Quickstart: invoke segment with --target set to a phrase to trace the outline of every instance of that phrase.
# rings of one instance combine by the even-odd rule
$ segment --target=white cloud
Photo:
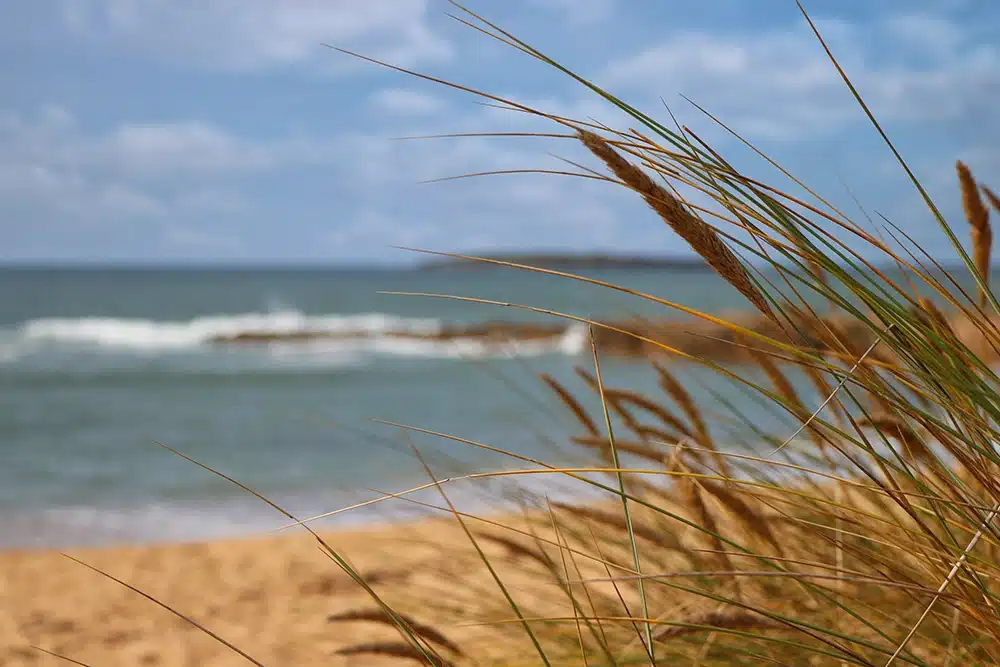
[[[408,89],[393,88],[380,90],[371,97],[371,103],[380,110],[391,114],[418,116],[436,114],[445,109],[447,105],[441,98],[426,92]]]
[[[31,117],[0,112],[0,199],[18,211],[17,220],[45,220],[58,236],[72,230],[111,234],[134,225],[165,254],[196,256],[246,256],[249,247],[240,241],[240,231],[274,227],[286,218],[271,217],[290,201],[296,169],[323,164],[333,187],[293,216],[304,225],[332,202],[337,203],[333,230],[322,230],[312,250],[351,259],[385,257],[389,245],[400,244],[448,250],[465,250],[486,245],[514,248],[517,244],[584,247],[613,238],[623,219],[616,216],[614,189],[579,180],[532,175],[486,177],[449,183],[421,185],[421,181],[484,170],[563,167],[547,153],[545,144],[473,137],[405,142],[354,134],[315,138],[302,137],[248,138],[199,121],[154,124],[130,123],[100,133],[89,130],[66,111],[50,108]],[[260,190],[275,179],[285,182],[275,190]],[[645,218],[652,227],[659,228],[652,216]]]
[[[244,142],[220,130],[198,122],[182,122],[172,124],[150,125],[128,125],[118,128],[111,136],[95,138],[91,146],[94,156],[99,159],[106,158],[118,164],[121,168],[145,173],[167,171],[234,171],[265,169],[273,163],[274,156],[266,147]]]
[[[793,29],[763,33],[679,33],[657,45],[611,64],[598,78],[613,90],[640,90],[669,98],[675,92],[683,93],[741,131],[757,138],[794,139],[839,130],[847,123],[863,116],[810,29],[801,23]],[[818,28],[869,105],[881,120],[923,121],[956,119],[1000,92],[1000,50],[993,45],[969,43],[966,33],[945,20],[912,15],[892,17],[872,30],[876,38],[847,23],[824,21]],[[924,61],[905,67],[881,59],[886,50],[908,53]]]
[[[547,144],[541,140],[516,141],[508,138],[469,137],[398,142],[358,136],[351,145],[359,160],[348,173],[339,174],[358,208],[358,214],[326,237],[330,248],[349,248],[366,256],[385,256],[389,245],[406,245],[435,250],[481,250],[485,248],[558,247],[581,249],[614,245],[631,250],[668,244],[671,240],[652,213],[636,214],[642,203],[622,188],[566,176],[531,174],[492,175],[423,185],[420,181],[484,171],[526,169],[563,169],[567,167],[545,151],[550,149],[582,159],[582,149],[574,143]],[[642,246],[634,243],[646,229],[655,233],[642,238]]]
[[[0,198],[10,206],[19,205],[51,212],[59,216],[82,214],[95,219],[127,217],[154,217],[162,215],[164,211],[161,201],[130,184],[113,179],[98,179],[86,171],[66,164],[83,156],[74,156],[74,145],[82,148],[72,116],[63,109],[50,108],[42,110],[37,119],[26,119],[14,114],[0,112]]]
[[[121,170],[147,175],[210,173],[220,174],[267,171],[289,165],[313,164],[331,161],[336,153],[336,146],[326,141],[304,138],[250,139],[236,136],[219,128],[199,122],[184,121],[164,124],[125,124],[108,136],[98,137],[89,142],[89,154],[97,161],[106,160]]]
[[[208,174],[223,176],[230,174],[268,171],[289,165],[319,164],[333,161],[338,153],[336,142],[312,139],[306,137],[252,138],[241,137],[200,121],[183,121],[156,124],[126,123],[106,133],[86,133],[64,109],[45,109],[34,119],[0,111],[0,144],[6,164],[18,163],[39,180],[45,178],[44,174],[55,171],[65,174],[84,171],[136,180],[161,180],[167,177],[187,178]]]
[[[250,71],[317,61],[332,69],[344,67],[344,58],[321,47],[323,43],[354,49],[407,67],[422,62],[448,59],[453,54],[450,45],[433,32],[427,20],[427,0],[142,0],[63,0],[62,20],[76,33],[101,43],[115,43],[166,62],[196,65],[215,70]]]
[[[16,210],[19,218],[45,220],[61,225],[105,225],[126,222],[141,222],[172,226],[175,218],[193,220],[246,215],[253,207],[235,184],[237,178],[293,167],[333,162],[338,155],[337,142],[303,138],[249,139],[200,122],[184,122],[160,124],[126,124],[105,133],[86,132],[68,111],[49,107],[33,118],[0,111],[0,198],[8,208]],[[215,245],[221,249],[225,244],[215,240]]]

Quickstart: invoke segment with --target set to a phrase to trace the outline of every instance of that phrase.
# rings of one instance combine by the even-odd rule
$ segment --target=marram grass
[[[576,504],[526,496],[524,516],[506,522],[463,513],[447,496],[447,480],[430,481],[474,548],[463,551],[442,543],[439,563],[448,586],[430,584],[398,611],[369,588],[374,605],[332,618],[398,627],[399,641],[365,642],[340,650],[341,655],[380,656],[429,664],[576,665],[1000,665],[1000,451],[1000,380],[985,358],[1000,356],[1000,310],[989,285],[992,212],[1000,215],[1000,200],[961,162],[956,167],[966,221],[946,221],[857,96],[949,239],[978,289],[973,297],[914,244],[891,245],[807,189],[801,197],[747,177],[685,127],[670,129],[464,8],[461,21],[566,73],[630,116],[638,129],[617,130],[557,117],[465,87],[493,102],[550,119],[564,139],[586,146],[596,162],[578,175],[629,188],[674,232],[788,337],[773,336],[648,295],[639,296],[723,327],[760,372],[750,374],[675,350],[651,336],[643,342],[667,358],[649,362],[663,392],[646,396],[602,381],[600,347],[578,371],[591,395],[581,399],[551,376],[541,378],[580,427],[572,442],[595,456],[593,467],[561,468],[513,455],[534,468],[517,474],[564,478],[604,494],[604,501]],[[671,361],[680,357],[721,374],[795,425],[791,431],[764,432],[724,402],[698,405]],[[494,260],[483,260],[627,291],[586,277]],[[588,323],[593,338],[609,324],[525,305],[525,309]],[[697,191],[715,203],[713,211],[688,204],[680,190]],[[450,636],[459,625],[483,627],[466,645]],[[320,542],[336,566],[357,574],[334,548]],[[737,447],[736,432],[753,433],[753,450]],[[893,280],[879,267],[892,264],[905,279]],[[452,435],[464,445],[503,450]],[[967,233],[971,242],[971,257],[958,240]],[[907,241],[901,230],[888,228],[886,235]],[[966,345],[969,330],[982,344]]]
[[[525,513],[525,527],[479,537],[508,548],[492,558],[492,574],[510,585],[491,594],[496,603],[475,622],[491,627],[491,647],[471,645],[443,660],[514,664],[883,665],[1000,665],[1000,614],[998,546],[1000,382],[982,352],[998,349],[997,304],[988,284],[992,235],[990,205],[1000,212],[995,195],[960,162],[956,171],[967,220],[952,228],[914,177],[913,182],[971,274],[979,294],[970,296],[920,248],[908,243],[889,244],[883,236],[909,241],[898,228],[874,234],[809,191],[804,199],[743,175],[691,131],[659,123],[467,10],[462,21],[568,74],[629,115],[640,129],[615,130],[572,119],[549,117],[567,140],[582,142],[598,163],[580,174],[629,188],[674,233],[788,337],[771,336],[701,313],[686,313],[722,324],[761,372],[747,375],[690,354],[685,358],[723,374],[799,426],[791,432],[769,433],[744,423],[757,439],[756,454],[739,453],[715,417],[726,405],[697,405],[668,362],[673,350],[651,337],[646,344],[663,348],[668,363],[653,363],[664,393],[652,397],[603,383],[597,346],[591,363],[577,370],[593,396],[583,401],[551,376],[541,377],[580,426],[572,441],[592,452],[605,468],[597,477],[556,470],[603,491],[608,501],[581,505],[540,501]],[[686,188],[711,198],[715,210],[694,207],[679,193]],[[507,263],[515,268],[595,283],[589,278]],[[973,351],[959,330],[974,330],[983,344]],[[893,281],[879,266],[892,265],[903,279]],[[971,257],[958,240],[966,233],[971,240]],[[520,112],[544,113],[507,102]],[[600,412],[587,411],[597,397]]]

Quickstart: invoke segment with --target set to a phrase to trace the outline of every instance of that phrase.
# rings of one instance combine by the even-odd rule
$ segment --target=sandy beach
[[[381,660],[377,656],[337,656],[336,650],[363,642],[400,640],[395,629],[371,622],[330,622],[329,616],[352,610],[375,608],[367,594],[319,550],[316,541],[302,530],[282,534],[238,540],[74,550],[64,552],[134,586],[195,619],[266,665],[367,664]],[[62,665],[67,663],[31,647],[37,646],[87,664],[104,666],[239,665],[251,663],[153,602],[55,551],[24,550],[0,552],[0,665]],[[332,546],[346,556],[378,593],[420,621],[420,610],[407,603],[417,589],[425,592],[448,585],[441,572],[462,570],[456,561],[442,569],[438,550],[427,544],[427,537],[440,545],[466,540],[454,519],[425,519],[418,522],[323,534]],[[452,640],[467,638],[478,629],[437,627]],[[458,610],[463,603],[455,590],[449,600]]]

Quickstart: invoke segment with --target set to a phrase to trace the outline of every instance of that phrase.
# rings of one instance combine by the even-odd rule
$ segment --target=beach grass
[[[458,20],[563,72],[628,115],[635,127],[615,129],[553,115],[477,91],[469,91],[516,111],[548,118],[564,138],[582,143],[594,160],[577,174],[627,188],[728,283],[782,335],[771,335],[649,295],[670,316],[683,315],[711,323],[727,334],[719,344],[740,348],[757,367],[754,374],[679,350],[651,336],[642,342],[663,355],[653,366],[664,393],[649,397],[603,383],[599,345],[578,372],[601,408],[596,412],[551,376],[542,379],[580,424],[574,443],[593,452],[599,466],[571,470],[527,462],[602,493],[607,500],[590,504],[554,503],[536,493],[522,527],[485,536],[466,530],[493,582],[494,609],[474,621],[492,628],[493,652],[480,645],[438,659],[508,664],[879,665],[1000,665],[998,570],[998,378],[989,363],[1000,343],[998,302],[988,283],[996,196],[960,161],[955,172],[967,220],[947,221],[827,48],[831,62],[895,157],[977,287],[972,294],[891,222],[878,231],[856,222],[790,175],[801,195],[747,177],[688,128],[658,121],[461,6]],[[681,359],[721,374],[798,425],[786,432],[766,432],[724,403],[697,405],[684,385]],[[483,260],[520,270],[542,272],[636,294],[586,277],[499,260]],[[532,306],[504,304],[588,324],[593,335],[608,324]],[[488,558],[477,545],[484,540],[508,544],[505,556]],[[450,503],[442,485],[443,506],[465,525],[473,522]],[[712,200],[712,208],[692,206],[681,190]],[[736,431],[755,435],[748,448],[733,439]],[[504,582],[504,570],[519,584],[514,591]],[[470,296],[427,295],[478,302]],[[719,426],[742,421],[742,431]]]
[[[499,260],[481,260],[591,283],[650,300],[663,308],[665,317],[681,315],[712,324],[727,335],[716,344],[741,348],[755,372],[676,349],[656,337],[623,330],[660,354],[649,363],[663,392],[649,396],[605,383],[599,337],[609,324],[528,305],[498,304],[585,323],[594,342],[577,372],[590,395],[582,396],[550,376],[540,378],[579,425],[572,442],[594,457],[591,466],[567,468],[505,452],[530,469],[505,475],[567,480],[598,500],[583,503],[549,499],[543,491],[524,492],[524,512],[499,519],[467,514],[448,497],[448,480],[429,479],[441,500],[427,504],[453,517],[467,546],[435,542],[438,575],[398,596],[377,592],[342,553],[315,534],[322,551],[370,594],[371,604],[341,613],[330,622],[376,624],[398,630],[397,640],[360,640],[337,651],[344,656],[409,660],[435,665],[901,665],[1000,665],[1000,477],[1000,379],[985,359],[1000,353],[999,303],[990,288],[991,214],[1000,214],[997,197],[960,162],[955,175],[967,220],[947,221],[843,73],[844,81],[904,170],[977,287],[972,294],[889,222],[881,234],[853,220],[800,183],[798,195],[747,177],[686,127],[656,121],[476,14],[459,7],[459,20],[573,78],[629,116],[636,127],[616,129],[559,117],[478,91],[466,90],[514,110],[550,119],[557,135],[586,147],[593,159],[578,175],[629,189],[675,234],[742,295],[782,336],[587,277]],[[792,426],[779,432],[763,429],[723,399],[700,405],[684,381],[684,363],[708,368],[755,397]],[[423,430],[417,425],[396,425],[403,431],[503,452],[502,447]],[[691,206],[682,190],[713,201],[713,208]],[[474,296],[422,295],[478,302]],[[296,524],[309,524],[276,507]]]

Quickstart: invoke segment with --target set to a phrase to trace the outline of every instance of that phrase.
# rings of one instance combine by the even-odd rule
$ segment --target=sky
[[[445,0],[34,0],[0,3],[0,262],[266,264],[411,262],[416,256],[393,246],[472,252],[536,249],[684,255],[690,251],[630,193],[603,182],[540,174],[503,175],[428,183],[435,179],[493,170],[566,169],[564,158],[601,168],[566,139],[482,137],[411,139],[440,133],[554,131],[552,123],[483,104],[483,99],[336,52],[330,44],[561,115],[628,127],[621,114],[569,77],[450,18],[457,10]],[[885,216],[940,256],[950,256],[922,203],[828,61],[793,0],[469,0],[468,7],[662,121],[672,112],[734,163],[781,185],[788,183],[687,101],[702,106],[856,218]],[[806,0],[805,6],[865,99],[946,215],[960,222],[954,160],[965,159],[979,179],[1000,189],[1000,1],[981,0]]]

